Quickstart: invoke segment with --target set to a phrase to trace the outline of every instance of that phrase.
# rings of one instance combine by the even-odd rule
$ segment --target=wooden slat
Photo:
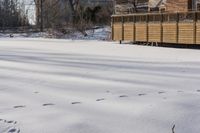
[[[137,19],[134,19],[136,23],[126,21],[122,21],[122,22],[126,22],[122,25],[122,23],[117,21],[115,23],[113,20],[113,26],[112,24],[113,30],[113,40],[119,41],[120,40],[130,41],[145,42],[155,42],[172,43],[177,44],[175,43],[184,44],[196,44],[200,45],[200,21],[197,21],[197,23],[196,23],[196,19],[189,21],[182,21],[182,19],[179,21],[163,21],[163,23],[162,24],[158,22],[154,22],[148,19],[146,19],[150,21],[137,21]],[[176,14],[174,15],[178,16],[180,15]],[[150,22],[147,25],[146,22]],[[162,22],[162,21],[163,20],[159,21]]]
[[[176,23],[175,22],[173,23],[164,23],[162,24],[163,28],[163,42],[166,43],[176,43],[176,38],[177,34],[176,27]]]
[[[122,24],[120,23],[117,23],[113,24],[113,26],[114,30],[113,28],[113,35],[114,33],[113,38],[114,41],[118,41],[122,40]]]
[[[196,23],[196,31],[197,29],[196,34],[196,43],[200,45],[200,22]]]
[[[178,30],[179,29],[178,39],[178,43],[185,44],[194,44],[194,27],[193,23],[179,23],[178,27],[179,26]]]
[[[135,31],[136,37],[136,41],[140,41],[144,42],[147,41],[147,25],[144,23],[136,23],[135,26],[136,24],[135,29],[136,27]]]
[[[148,38],[149,40],[147,41],[152,42],[161,42],[161,25],[162,24],[158,23],[153,24],[155,23],[149,23],[148,26]]]
[[[124,40],[127,41],[133,41],[134,37],[133,39],[134,35],[134,24],[132,23],[124,23]]]

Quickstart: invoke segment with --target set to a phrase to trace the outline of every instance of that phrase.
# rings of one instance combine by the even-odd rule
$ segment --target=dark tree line
[[[81,4],[80,0],[67,0],[65,1],[69,1],[70,8],[72,12],[73,20],[74,23],[76,23],[80,21],[82,19],[88,23],[89,22],[93,23],[94,24],[110,24],[110,16],[113,12],[114,5],[110,3],[106,3],[108,4],[103,6],[98,5],[91,7],[93,6],[89,6],[82,4]]]
[[[19,0],[0,0],[0,26],[1,28],[8,27],[16,27],[28,25],[28,19],[21,9],[20,8],[21,5],[20,4],[18,1]]]
[[[104,5],[99,5],[97,4],[92,6],[90,5],[85,4],[79,0],[65,0],[68,1],[70,6],[72,17],[73,27],[80,31],[85,35],[87,35],[84,31],[86,30],[84,29],[90,28],[97,25],[110,25],[110,17],[113,12],[114,5],[112,4],[114,3],[107,3]]]
[[[98,25],[109,25],[110,23],[110,16],[113,12],[113,5],[111,4],[104,5],[94,4],[89,5],[84,3],[83,0],[32,0],[33,4],[33,6],[35,6],[36,21],[36,25],[43,31],[43,29],[50,29],[54,28],[65,29],[69,29],[73,28],[82,32],[83,30],[83,32],[87,29],[91,28]],[[27,26],[29,25],[29,21],[28,14],[26,14],[26,12],[25,5],[23,5],[22,0],[0,0],[0,29],[3,29],[15,27]]]
[[[98,4],[94,5],[89,5],[83,2],[83,0],[34,0],[36,7],[36,15],[37,23],[38,27],[44,27],[39,29],[41,29],[41,32],[43,28],[48,29],[56,29],[54,28],[60,29],[67,32],[65,29],[72,29],[78,30],[84,34],[85,34],[85,30],[97,25],[106,25],[106,24],[110,25],[110,17],[113,12],[113,6],[112,4],[108,4],[103,6]]]
[[[112,13],[113,9],[112,5],[107,5],[102,6],[98,5],[98,4],[94,6],[90,6],[86,4],[83,4],[83,1],[79,0],[34,0],[36,4],[37,23],[40,24],[41,22],[41,18],[43,18],[43,25],[46,27],[61,26],[62,24],[71,23],[75,25],[78,24],[79,26],[80,22],[81,22],[97,24],[101,23],[102,24],[106,24],[106,23],[110,24],[110,16]],[[44,4],[41,6],[41,3]],[[41,7],[44,8],[41,10]]]

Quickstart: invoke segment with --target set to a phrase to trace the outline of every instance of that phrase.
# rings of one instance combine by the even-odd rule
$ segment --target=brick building
[[[148,0],[115,0],[115,13],[118,14],[125,14],[137,12],[147,12],[148,10]]]
[[[200,11],[200,0],[149,0],[149,11],[159,11],[157,10],[164,12],[162,11],[169,12],[181,12],[194,11],[198,11],[196,10]]]
[[[116,0],[116,8],[117,8],[121,9],[122,13],[131,13],[135,11],[134,8],[137,8],[138,10],[138,12],[158,12],[158,11],[165,12],[179,12],[196,11],[200,11],[200,0]],[[135,1],[136,6],[133,6],[133,1]]]

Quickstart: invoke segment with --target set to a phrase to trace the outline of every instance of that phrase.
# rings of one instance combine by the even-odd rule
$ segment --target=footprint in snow
[[[8,132],[9,133],[20,133],[20,129],[15,129],[17,128],[13,127],[9,129]]]
[[[120,95],[119,98],[123,98],[128,97],[127,95]]]
[[[12,107],[14,108],[25,108],[27,106],[23,105],[18,105],[16,106]]]
[[[81,102],[74,102],[70,103],[74,105],[75,104],[81,104]]]
[[[1,119],[0,120],[1,123],[0,124],[1,124],[5,125],[0,129],[0,132],[11,133],[20,133],[20,129],[16,127],[17,121],[8,120],[10,121],[2,119]],[[3,128],[4,126],[4,130]]]
[[[178,91],[176,92],[183,93],[183,91],[182,91]]]
[[[43,104],[43,106],[52,106],[56,104],[51,103],[45,103],[47,104]]]
[[[33,93],[37,94],[40,92],[36,91]]]
[[[17,121],[6,121],[7,123],[12,124],[17,124]]]
[[[9,120],[0,119],[0,122],[3,122],[4,124],[8,123],[9,124],[13,124],[13,125],[17,124],[17,121],[13,121],[11,120],[7,121]]]
[[[167,92],[161,91],[159,91],[158,94],[162,94]]]
[[[100,99],[95,100],[97,101],[102,101],[106,99],[102,98]]]
[[[143,96],[147,94],[144,93],[140,93],[142,94],[138,94],[138,96]]]
[[[197,92],[200,92],[200,90],[197,90]]]

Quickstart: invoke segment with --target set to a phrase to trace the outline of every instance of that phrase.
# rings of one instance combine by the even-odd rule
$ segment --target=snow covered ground
[[[200,127],[200,50],[184,49],[150,47],[130,45],[121,45],[111,42],[91,41],[55,40],[43,39],[0,39],[0,133],[85,133],[172,133],[172,127],[175,123],[175,133],[199,133]]]

